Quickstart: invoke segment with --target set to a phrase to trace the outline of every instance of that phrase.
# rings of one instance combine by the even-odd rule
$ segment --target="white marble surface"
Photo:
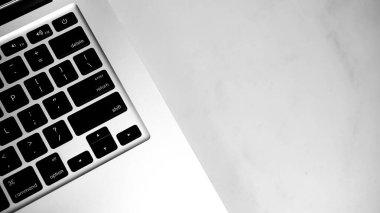
[[[380,0],[205,0],[109,0],[125,26],[133,43],[143,60],[226,206],[231,213],[255,212],[260,213],[357,213],[380,213]]]

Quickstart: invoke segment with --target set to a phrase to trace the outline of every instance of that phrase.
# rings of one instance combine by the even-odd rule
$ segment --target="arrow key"
[[[117,149],[117,146],[112,136],[109,131],[106,127],[104,127],[87,136],[86,138],[95,155],[98,159],[101,158]]]
[[[46,153],[47,153],[47,149],[41,137],[38,133],[36,133],[17,143],[17,145],[22,155],[26,162],[29,162],[41,156]]]
[[[93,162],[93,160],[90,153],[87,151],[85,151],[74,157],[69,160],[68,159],[68,164],[72,172],[75,172],[79,170]]]
[[[123,131],[118,134],[117,133],[117,137],[121,145],[123,145],[123,146],[138,138],[142,135],[139,129],[136,125],[134,125]]]

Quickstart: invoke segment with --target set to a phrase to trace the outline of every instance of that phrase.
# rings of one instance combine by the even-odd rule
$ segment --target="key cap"
[[[78,76],[74,68],[70,62],[71,61],[67,60],[53,67],[49,70],[50,74],[58,87],[60,88],[64,86],[77,79],[78,79]]]
[[[0,151],[0,176],[2,176],[16,169],[22,165],[22,164],[15,150],[12,146]]]
[[[10,117],[2,121],[0,121],[0,145],[5,145],[14,140],[22,136],[22,133],[16,121],[13,117]]]
[[[5,56],[9,56],[27,47],[27,44],[24,38],[20,36],[21,37],[19,37],[8,42],[1,46],[1,48]]]
[[[51,148],[54,149],[60,146],[73,139],[73,138],[68,128],[63,120],[60,121],[48,127],[43,130],[43,133]]]
[[[68,119],[76,135],[80,135],[119,115],[127,110],[127,108],[120,95],[116,92],[92,104],[69,116]]]
[[[111,90],[115,87],[107,72],[104,70],[92,76],[91,76],[84,80],[68,88],[68,91],[70,95],[76,106],[80,106],[94,99]]]
[[[102,62],[100,60],[98,56],[93,48],[91,48],[77,55],[73,58],[82,75],[85,75],[93,71],[102,66]]]
[[[0,118],[4,115],[0,107]]]
[[[54,89],[47,76],[46,73],[43,72],[29,79],[24,82],[25,86],[27,89],[33,100],[36,100],[52,92]]]
[[[51,36],[53,33],[49,25],[46,24],[42,26],[37,28],[38,29],[33,30],[28,33],[27,32],[27,36],[29,40],[32,44],[38,43],[38,42],[43,40]]]
[[[24,53],[26,59],[34,72],[41,69],[53,63],[55,61],[54,60],[51,55],[45,44],[42,44]]]
[[[69,112],[73,109],[69,101],[63,91],[60,92],[50,97],[43,101],[43,103],[49,115],[52,119],[55,119]]]
[[[88,151],[84,151],[86,152],[83,152],[74,157],[69,160],[68,159],[68,164],[72,172],[75,172],[83,168],[93,162],[93,160],[89,152]]]
[[[0,89],[3,88],[4,85],[1,79],[0,80]],[[0,69],[1,69],[1,68],[0,67]]]
[[[53,26],[57,32],[61,31],[77,23],[78,21],[74,14],[74,13],[71,12],[57,19],[52,22]]]
[[[38,103],[18,113],[18,117],[26,132],[30,132],[42,126],[47,123],[47,119]]]
[[[119,142],[121,145],[125,145],[138,138],[141,136],[141,133],[139,129],[136,125],[134,125],[129,128],[121,132],[116,136],[119,141]]]
[[[32,135],[17,143],[18,148],[20,151],[23,157],[26,162],[29,162],[41,156],[46,153],[47,153],[47,149],[41,137],[38,133],[36,133]]]
[[[0,212],[7,209],[10,205],[2,189],[0,187]]]
[[[10,113],[28,104],[30,102],[29,101],[25,93],[20,85],[16,85],[11,88],[5,91],[0,93],[0,99],[4,106],[7,112]]]
[[[109,131],[106,127],[104,127],[87,136],[86,138],[88,142],[96,157],[99,159],[117,149],[117,146],[112,136]]]
[[[90,44],[90,42],[87,37],[85,33],[81,27],[77,27],[57,37],[50,40],[49,43],[54,53],[58,59],[61,59],[68,55],[69,55],[77,51]]]
[[[54,153],[49,156],[37,162],[36,165],[46,185],[51,185],[62,179],[68,175],[68,173],[62,161],[57,153]]]
[[[26,168],[5,179],[4,179],[3,183],[11,198],[14,203],[17,203],[34,194],[41,190],[43,188],[40,181],[37,176],[34,170],[31,166],[30,166]]]
[[[28,75],[30,73],[29,72],[23,61],[20,56],[17,56],[5,62],[0,65],[0,69],[7,83],[10,84],[17,81],[22,78]]]

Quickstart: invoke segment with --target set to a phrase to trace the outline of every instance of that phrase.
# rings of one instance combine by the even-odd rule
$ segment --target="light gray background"
[[[380,2],[374,0],[204,0],[109,0],[128,32],[129,37],[148,69],[230,213],[251,212],[265,213],[270,212],[376,213],[380,211],[380,191],[379,174],[380,140]]]

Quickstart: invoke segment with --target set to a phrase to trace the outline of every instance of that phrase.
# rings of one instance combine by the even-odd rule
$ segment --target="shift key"
[[[49,43],[54,53],[58,59],[61,59],[77,51],[90,44],[90,42],[86,35],[84,31],[81,27],[77,27],[55,38],[50,40]]]
[[[98,126],[119,115],[127,110],[127,108],[121,97],[119,93],[116,92],[92,104],[69,116],[68,120],[72,127],[76,135],[80,135]]]

